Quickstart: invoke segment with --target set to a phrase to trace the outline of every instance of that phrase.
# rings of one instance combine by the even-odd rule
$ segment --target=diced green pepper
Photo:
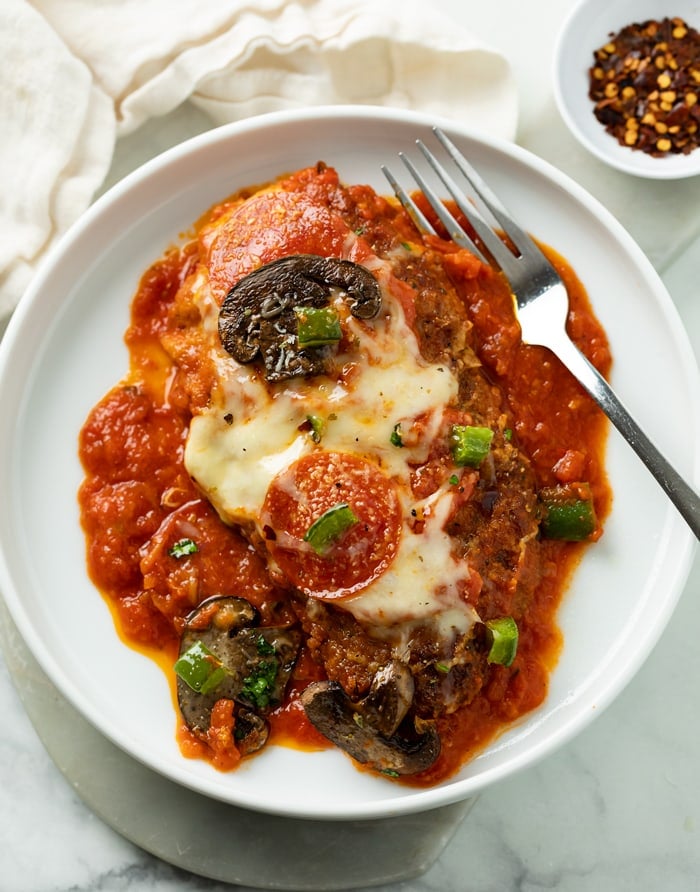
[[[453,425],[451,435],[451,445],[453,460],[459,466],[466,466],[474,468],[478,468],[489,451],[494,434],[492,430],[486,427],[466,425]]]
[[[324,421],[320,416],[314,415],[307,415],[306,419],[311,428],[310,436],[314,443],[320,443],[324,434],[326,425]]]
[[[349,529],[357,523],[359,519],[347,503],[339,503],[326,511],[311,525],[304,536],[304,541],[308,542],[317,554],[322,555],[326,553],[333,544]]]
[[[297,317],[298,325],[297,335],[299,347],[302,348],[322,346],[336,343],[342,338],[342,332],[339,317],[335,310],[331,307],[316,308],[312,307],[295,307],[294,311]]]
[[[541,527],[542,533],[546,538],[570,541],[581,541],[590,537],[597,530],[598,523],[590,487],[586,482],[543,488],[538,495],[544,510]]]
[[[513,617],[503,617],[485,622],[487,627],[491,633],[492,641],[487,661],[509,667],[513,662],[517,653],[518,639],[518,627]]]
[[[401,422],[395,424],[392,430],[390,437],[390,443],[394,446],[401,448],[404,444],[403,443],[401,429]]]
[[[180,657],[174,665],[174,671],[188,686],[198,693],[205,694],[215,689],[223,680],[227,673],[225,668],[221,662],[201,641],[197,641],[186,651]]]

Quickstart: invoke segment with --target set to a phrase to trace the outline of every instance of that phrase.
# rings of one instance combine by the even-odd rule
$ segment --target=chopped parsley
[[[267,641],[263,634],[260,634],[256,642],[257,651],[262,656],[270,656],[275,655],[276,652],[274,646]]]
[[[249,676],[245,677],[240,696],[259,709],[264,709],[271,703],[279,667],[278,660],[274,659],[261,661]],[[260,647],[260,640],[257,645]]]
[[[198,547],[194,540],[187,538],[183,538],[172,545],[168,551],[168,554],[172,557],[178,559],[198,552]]]

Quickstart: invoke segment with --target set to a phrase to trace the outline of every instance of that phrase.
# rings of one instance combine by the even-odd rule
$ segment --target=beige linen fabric
[[[300,0],[296,2],[221,0],[4,0],[0,7],[0,169],[2,176],[0,195],[0,321],[15,307],[40,260],[90,202],[108,172],[116,139],[189,101],[205,111],[215,125],[274,110],[325,104],[365,104],[405,107],[453,117],[495,136],[513,138],[516,124],[516,94],[508,62],[471,35],[415,0]]]

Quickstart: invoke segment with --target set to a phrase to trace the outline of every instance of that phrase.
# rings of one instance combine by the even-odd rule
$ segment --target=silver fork
[[[421,173],[402,151],[399,156],[452,239],[501,271],[509,282],[515,301],[523,342],[548,348],[558,357],[602,409],[649,469],[695,534],[700,540],[700,498],[657,449],[631,416],[608,383],[569,338],[565,326],[569,307],[567,290],[557,272],[530,236],[515,222],[483,179],[439,128],[433,128],[433,132],[474,194],[514,246],[515,252],[501,239],[456,181],[420,139],[415,142],[472,227],[482,248],[466,233]],[[396,195],[420,232],[437,234],[420,209],[387,168],[382,164],[382,169]]]

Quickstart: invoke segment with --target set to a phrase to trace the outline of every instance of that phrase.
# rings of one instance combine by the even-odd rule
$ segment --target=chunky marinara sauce
[[[143,650],[161,663],[171,679],[184,619],[206,596],[232,592],[254,603],[266,624],[295,621],[284,595],[269,576],[265,562],[239,530],[224,524],[191,480],[182,461],[194,401],[205,405],[211,384],[204,370],[197,372],[195,350],[189,369],[187,347],[180,347],[177,367],[163,347],[163,339],[184,326],[175,298],[182,283],[195,266],[202,248],[196,234],[188,243],[169,251],[144,274],[132,303],[130,324],[125,336],[130,356],[130,373],[95,406],[81,431],[79,448],[86,475],[79,496],[86,541],[89,574],[110,605],[118,631],[127,644]],[[606,516],[610,499],[602,462],[606,426],[600,412],[551,353],[521,343],[509,289],[502,278],[487,268],[474,276],[474,264],[450,243],[434,241],[475,329],[478,356],[491,382],[501,389],[514,421],[514,436],[531,461],[539,486],[587,480],[591,487],[599,520]],[[540,580],[519,623],[517,671],[495,666],[486,684],[468,707],[437,721],[443,750],[432,768],[404,782],[429,786],[451,775],[507,724],[539,705],[546,695],[548,674],[556,660],[561,641],[555,614],[571,573],[586,545],[552,540],[541,543]],[[308,748],[331,746],[309,723],[296,695],[308,682],[324,675],[303,646],[285,703],[270,715],[271,740]],[[566,284],[570,299],[569,333],[601,373],[609,372],[610,358],[605,335],[573,270],[561,256],[544,248]],[[397,226],[409,227],[393,206],[365,187],[348,187],[356,216],[372,234],[375,244],[395,239]],[[289,253],[337,254],[338,234],[314,225],[314,220],[292,220],[279,218]],[[179,726],[178,737],[184,754],[208,758],[219,768],[228,769],[237,763],[236,747],[225,741],[226,715],[206,743]],[[184,559],[170,555],[168,545],[183,537],[197,540],[198,551]],[[261,244],[279,234],[268,230],[258,234]]]

